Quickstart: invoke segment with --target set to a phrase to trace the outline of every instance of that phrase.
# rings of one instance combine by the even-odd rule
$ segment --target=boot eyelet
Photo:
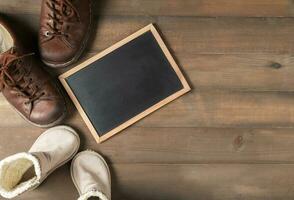
[[[47,37],[51,36],[50,35],[50,32],[48,31],[47,31],[43,34]]]

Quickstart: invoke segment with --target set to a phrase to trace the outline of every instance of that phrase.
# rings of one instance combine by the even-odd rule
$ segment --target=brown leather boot
[[[39,41],[40,54],[44,63],[52,67],[64,67],[76,62],[81,55],[86,46],[86,44],[90,34],[91,16],[91,0],[43,0],[42,4],[40,24]]]
[[[16,36],[6,24],[0,19],[0,89],[7,100],[23,118],[35,125],[41,127],[48,127],[53,126],[60,122],[65,114],[66,107],[65,106],[65,102],[61,94],[56,88],[47,73],[41,68],[41,64],[34,58],[33,53],[28,53],[24,50],[25,48],[21,45]]]

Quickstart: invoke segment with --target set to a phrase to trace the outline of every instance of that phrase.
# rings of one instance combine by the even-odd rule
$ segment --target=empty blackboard
[[[63,85],[94,136],[97,142],[102,142],[130,125],[190,90],[190,88],[171,55],[167,49],[158,33],[153,25],[149,25],[125,39],[65,73],[59,77]]]

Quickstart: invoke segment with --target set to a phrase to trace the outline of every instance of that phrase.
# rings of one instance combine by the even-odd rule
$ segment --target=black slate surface
[[[67,78],[66,81],[74,93],[99,135],[101,136],[127,121],[150,107],[183,88],[183,86],[177,76],[158,44],[151,31],[149,31],[86,67]]]

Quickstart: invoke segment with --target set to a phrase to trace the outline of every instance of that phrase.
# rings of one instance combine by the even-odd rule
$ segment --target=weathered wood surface
[[[189,200],[201,199],[226,200],[246,199],[255,200],[262,200],[266,199],[275,200],[293,200],[293,189],[292,185],[294,184],[293,164],[257,164],[253,165],[241,164],[203,164],[197,164],[177,165],[169,164],[165,165],[159,164],[119,164],[111,166],[113,177],[113,200],[163,200],[167,199],[176,200],[182,199]],[[50,199],[54,198],[54,200],[77,199],[78,195],[74,188],[68,172],[69,166],[65,166],[53,174],[52,174],[40,188],[17,199],[21,200],[25,199],[29,200]]]
[[[219,128],[143,128],[133,127],[128,129],[107,142],[97,145],[93,140],[85,125],[73,123],[73,126],[79,131],[82,141],[81,150],[88,148],[95,150],[106,156],[111,164],[148,164],[152,163],[169,164],[191,164],[195,163],[199,164],[210,163],[255,163],[259,164],[268,163],[278,164],[285,163],[294,163],[293,149],[294,143],[294,128],[288,128],[259,129]],[[7,155],[27,150],[43,130],[42,129],[32,128],[26,128],[0,128],[1,135],[0,148],[1,155]]]
[[[205,18],[201,17],[181,17],[159,16],[101,16],[96,18],[95,32],[93,29],[93,37],[88,47],[87,52],[98,52],[108,47],[130,35],[150,23],[155,23],[162,34],[164,39],[177,58],[179,54],[191,58],[198,54],[244,54],[248,53],[253,54],[277,54],[292,55],[294,51],[294,40],[293,36],[294,28],[294,18],[215,18],[209,17]],[[28,29],[36,34],[39,26],[39,15],[14,14],[8,14],[14,18],[14,23],[22,25],[24,30]]]
[[[97,24],[93,29],[93,36],[85,54],[79,63],[150,23],[156,23],[165,40],[193,88],[192,92],[161,109],[101,145],[95,143],[81,118],[71,103],[68,104],[69,114],[65,122],[78,130],[82,140],[81,150],[93,149],[105,156],[110,165],[113,176],[113,200],[177,199],[233,200],[240,199],[265,200],[289,200],[294,198],[293,184],[294,180],[294,56],[294,1],[290,0],[160,0],[95,0],[94,12]],[[18,116],[1,95],[0,100],[0,159],[13,153],[27,150],[43,130],[29,125]],[[26,32],[25,38],[34,41],[28,44],[36,49],[36,38],[39,22],[40,0],[0,0],[0,13],[8,17],[21,33]],[[18,198],[22,200],[53,199],[77,199],[77,194],[69,175],[69,164],[52,174],[39,189]],[[66,70],[49,70],[54,77]]]
[[[194,16],[205,16],[209,17],[220,16],[265,17],[292,17],[294,14],[294,3],[290,0],[215,0],[156,0],[158,1],[150,0],[113,0],[109,1],[105,0],[93,0],[94,4],[94,13],[97,15],[114,15],[123,16],[127,15],[142,16]],[[13,13],[18,13],[35,14],[39,13],[41,0],[17,0],[17,4],[12,0],[2,0],[0,3],[0,9],[2,12]]]
[[[194,87],[194,91],[182,98],[178,99],[156,112],[135,124],[134,127],[212,127],[257,128],[294,127],[294,96],[292,92],[243,92],[211,90],[205,91],[198,91]],[[1,96],[0,113],[1,122],[0,127],[21,127],[32,128],[32,126],[19,117],[3,99]],[[72,104],[68,104],[70,115],[66,118],[66,123],[77,124],[84,124],[76,111],[72,108]]]

